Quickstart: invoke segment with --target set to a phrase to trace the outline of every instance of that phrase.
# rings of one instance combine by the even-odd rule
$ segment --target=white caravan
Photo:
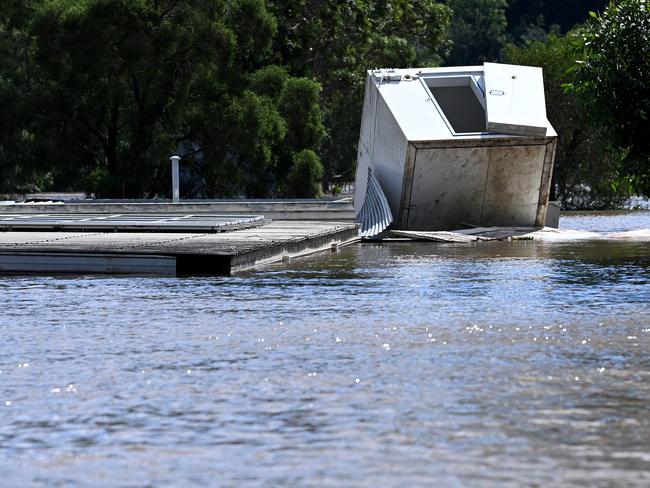
[[[417,69],[385,69],[368,71],[356,170],[354,205],[364,236],[377,235],[390,224],[392,229],[429,231],[457,229],[470,226],[545,226],[557,134],[546,118],[542,68],[490,63],[479,66]]]

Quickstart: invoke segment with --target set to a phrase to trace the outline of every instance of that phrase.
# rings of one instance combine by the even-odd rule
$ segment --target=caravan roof
[[[437,68],[385,69],[369,71],[369,76],[376,84],[385,102],[407,140],[412,141],[428,141],[450,139],[477,139],[508,135],[535,136],[557,136],[546,116],[542,69],[534,67],[491,63],[485,63],[481,66]]]

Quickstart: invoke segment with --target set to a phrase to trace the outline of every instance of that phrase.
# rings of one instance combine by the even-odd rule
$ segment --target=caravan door
[[[484,75],[486,106],[487,131],[513,135],[530,136],[546,136],[548,124],[546,113],[542,68],[506,64],[484,63]]]

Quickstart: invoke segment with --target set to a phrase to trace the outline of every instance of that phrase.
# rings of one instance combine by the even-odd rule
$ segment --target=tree
[[[308,148],[295,154],[292,166],[288,174],[287,179],[289,190],[292,195],[303,198],[311,198],[320,196],[322,192],[321,187],[321,182],[323,175],[323,167],[317,155]]]
[[[558,34],[565,34],[576,26],[584,23],[588,16],[588,12],[601,10],[605,8],[609,0],[523,0],[509,0],[506,14],[508,21],[508,30],[511,40],[517,42],[523,38],[529,38],[534,33],[554,31]]]
[[[451,52],[445,63],[450,66],[459,65],[474,65],[481,64],[485,61],[496,61],[500,59],[500,52],[506,40],[506,31],[507,23],[505,14],[507,6],[507,0],[448,0],[448,4],[453,12],[449,33],[452,44]]]
[[[192,176],[191,196],[249,195],[253,196],[290,195],[287,176],[294,166],[296,154],[309,149],[325,161],[326,175],[344,172],[351,176],[354,167],[366,71],[373,68],[439,64],[446,49],[445,33],[449,18],[449,9],[436,0],[302,0],[298,1],[222,0],[8,0],[0,5],[0,95],[4,116],[0,140],[0,173],[9,188],[27,180],[43,188],[86,189],[102,196],[150,196],[167,193],[168,156],[175,151],[183,153],[182,168]]]
[[[53,149],[50,158],[58,155],[55,183],[64,184],[85,179],[89,189],[108,196],[139,196],[158,192],[157,182],[169,155],[184,137],[185,115],[194,102],[193,97],[206,82],[206,75],[227,80],[236,46],[236,38],[223,20],[228,12],[222,2],[183,2],[165,1],[91,0],[80,2],[69,0],[53,0],[39,4],[29,28],[34,44],[33,58],[38,67],[32,99],[40,105],[39,113],[48,114],[46,119],[35,124],[34,129],[41,138],[51,126],[56,128],[56,135],[46,136],[52,148],[62,148],[60,157]]]
[[[209,187],[221,194],[244,194],[256,197],[265,197],[278,194],[294,196],[286,184],[286,178],[293,164],[294,154],[309,149],[314,155],[321,143],[324,133],[319,99],[320,85],[312,80],[289,76],[284,68],[270,64],[250,74],[242,84],[248,88],[239,97],[228,96],[229,101],[225,109],[208,107],[198,124],[197,137],[205,154],[206,160],[217,162],[204,169]]]
[[[435,0],[352,0],[345,2],[330,0],[277,0],[268,3],[278,22],[278,31],[273,44],[273,58],[276,64],[285,66],[291,75],[315,79],[322,87],[320,98],[324,116],[325,136],[320,154],[325,164],[325,179],[342,172],[352,178],[355,163],[366,75],[367,70],[379,67],[403,67],[439,64],[446,51],[447,45],[445,35],[450,15],[447,7]]]
[[[619,205],[629,194],[622,188],[612,188],[611,181],[617,177],[616,169],[617,155],[607,151],[603,132],[590,122],[587,111],[578,101],[575,92],[565,90],[566,86],[574,81],[576,57],[582,48],[582,35],[580,29],[576,29],[565,36],[551,35],[542,40],[532,41],[521,47],[511,44],[506,46],[503,53],[505,61],[510,63],[542,67],[544,72],[545,96],[548,117],[558,134],[555,162],[551,190],[551,199],[560,199],[565,208],[604,208]]]
[[[38,116],[38,106],[31,95],[34,91],[33,78],[35,67],[31,54],[31,38],[25,27],[33,6],[31,1],[21,1],[3,2],[0,6],[0,106],[2,106],[2,117],[0,117],[0,192],[35,191],[48,184],[47,166],[40,156],[44,151],[42,140],[32,130],[34,115]]]
[[[58,189],[83,187],[102,196],[149,196],[168,193],[168,155],[178,151],[184,156],[182,167],[194,176],[190,196],[218,196],[231,195],[270,196],[286,190],[285,179],[293,163],[294,153],[307,149],[317,151],[323,138],[322,119],[319,103],[320,86],[313,81],[290,76],[283,68],[269,66],[272,40],[278,26],[263,0],[29,0],[4,3],[0,9],[0,92],[4,117],[0,124],[0,172],[8,186],[16,186],[19,180],[35,182],[39,179]],[[276,90],[271,92],[263,80],[272,79]]]
[[[650,93],[648,89],[648,74],[650,70],[650,8],[645,0],[623,0],[611,3],[601,16],[594,13],[584,33],[584,50],[577,72],[575,87],[580,98],[588,109],[593,120],[602,127],[611,142],[622,154],[619,183],[627,184],[639,194],[650,195]]]

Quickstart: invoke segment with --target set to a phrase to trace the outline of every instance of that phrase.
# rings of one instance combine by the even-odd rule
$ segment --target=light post
[[[175,155],[170,158],[172,165],[172,191],[173,203],[179,203],[180,199],[179,190],[179,163],[180,157]]]

